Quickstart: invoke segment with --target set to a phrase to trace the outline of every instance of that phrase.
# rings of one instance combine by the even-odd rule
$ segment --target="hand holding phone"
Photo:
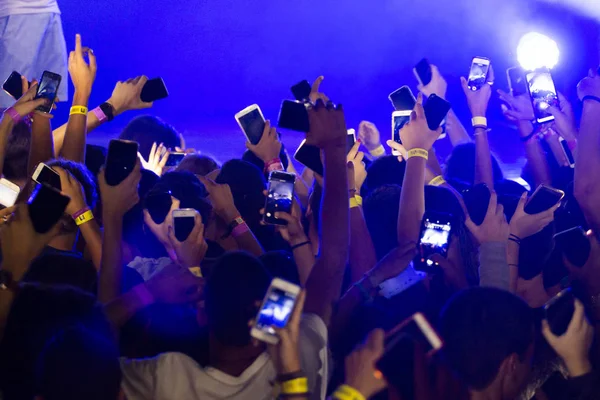
[[[287,221],[276,217],[277,212],[291,213],[294,193],[295,174],[292,174],[279,171],[274,171],[270,173],[269,178],[265,208],[264,217],[263,219],[266,224],[287,225]]]
[[[536,214],[550,209],[559,203],[563,198],[565,194],[562,190],[556,189],[542,184],[536,189],[525,205],[524,210],[527,214]]]
[[[425,58],[424,58],[418,62],[413,69],[413,72],[418,81],[421,86],[426,86],[431,82],[432,78],[432,70],[429,61]]]
[[[46,184],[60,191],[62,190],[60,176],[55,170],[43,163],[39,163],[32,175],[32,180],[38,183]]]
[[[461,84],[467,100],[469,108],[473,117],[485,117],[492,90],[490,82],[494,82],[494,73],[493,68],[490,64],[489,66],[485,80],[477,90],[473,91],[469,85],[468,81],[465,77],[461,77]],[[480,83],[480,79],[477,82],[478,85]]]
[[[559,107],[559,102],[557,92],[549,69],[540,69],[526,74],[526,78],[536,120],[539,123],[549,122],[554,120],[554,116],[548,110],[549,107]]]
[[[255,145],[259,143],[265,130],[265,125],[266,123],[262,112],[257,104],[253,104],[235,114],[235,118],[247,139],[251,144]]]
[[[561,335],[565,333],[575,310],[575,299],[570,288],[567,288],[560,292],[547,302],[544,306],[545,319],[546,319],[553,334],[557,335]]]
[[[410,121],[410,116],[412,112],[412,108],[411,110],[395,111],[392,114],[392,142],[402,145],[402,141],[400,136],[400,132],[403,127]],[[399,151],[393,148],[392,149],[392,155],[398,156],[401,155]]]
[[[64,214],[70,198],[61,194],[59,191],[47,185],[38,183],[32,193],[28,201],[29,213],[33,226],[36,232],[43,234],[49,231],[59,220]]]
[[[472,61],[468,78],[467,84],[468,88],[472,91],[476,91],[482,88],[484,84],[488,83],[488,72],[490,68],[490,60],[484,57],[474,57]]]
[[[427,100],[424,106],[424,110],[428,125],[429,129],[432,131],[436,131],[442,124],[451,108],[451,104],[447,101],[435,94],[431,94]]]
[[[515,67],[507,69],[507,76],[510,90],[512,95],[515,96],[525,95],[528,94],[527,82],[526,81],[525,72],[522,67],[518,66],[519,67]]]
[[[414,261],[414,269],[419,271],[430,272],[436,272],[435,262],[430,259],[434,254],[438,254],[445,258],[448,252],[450,240],[452,232],[452,216],[449,214],[430,212],[426,212],[423,217],[420,230],[417,256]]]
[[[469,215],[470,219],[478,226],[482,224],[486,216],[491,197],[491,193],[488,187],[485,183],[479,183],[463,192],[463,199]]]
[[[321,152],[319,148],[315,146],[306,144],[306,138],[301,143],[294,155],[294,159],[318,175],[323,176],[324,168],[321,159]]]
[[[158,77],[158,78],[149,79],[144,85],[140,94],[140,99],[144,102],[149,103],[166,98],[167,98],[169,94],[166,86],[162,78]]]
[[[409,87],[405,85],[391,93],[388,97],[393,106],[396,111],[402,111],[413,110],[416,103],[416,99],[414,95]]]
[[[535,197],[542,196],[534,200],[528,213],[526,208],[534,198],[527,199],[527,192],[524,192],[518,202],[514,213],[510,221],[510,233],[521,239],[531,236],[539,232],[554,220],[554,213],[559,205],[559,197],[554,197],[554,193],[539,194]],[[532,210],[539,211],[534,214]],[[549,205],[549,208],[545,208]]]
[[[49,71],[44,71],[41,78],[37,88],[37,92],[34,99],[45,99],[45,104],[40,106],[35,110],[45,113],[50,113],[56,99],[57,94],[62,78],[59,74],[56,74]]]
[[[105,175],[106,183],[111,186],[115,186],[122,182],[133,171],[138,159],[138,143],[131,141],[114,139],[110,141],[105,168]]]

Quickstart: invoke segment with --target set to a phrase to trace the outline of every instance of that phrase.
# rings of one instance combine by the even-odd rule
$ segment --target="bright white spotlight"
[[[548,68],[552,68],[557,64],[559,56],[559,50],[555,41],[544,35],[536,32],[531,32],[526,34],[521,38],[517,48],[517,57],[521,67],[527,70],[533,70],[544,67]]]

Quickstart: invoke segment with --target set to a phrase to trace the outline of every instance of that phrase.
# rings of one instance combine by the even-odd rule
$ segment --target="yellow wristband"
[[[409,150],[407,154],[407,159],[409,159],[413,157],[420,157],[426,160],[428,160],[428,151],[424,149],[420,148],[414,148],[410,150]]]
[[[445,183],[446,183],[442,175],[439,175],[435,177],[428,183],[428,185],[435,186],[439,186]]]
[[[280,383],[281,387],[281,394],[287,394],[285,395],[294,394],[304,394],[308,392],[308,383],[306,377],[301,377],[285,381]]]
[[[361,393],[352,387],[344,384],[338,387],[334,393],[333,396],[334,399],[343,400],[366,400],[365,396]]]
[[[359,206],[362,206],[363,202],[363,200],[361,196],[359,195],[355,195],[354,197],[356,201]]]
[[[350,209],[357,207],[361,206],[360,205],[357,200],[356,197],[353,197],[349,199],[349,205]]]
[[[88,109],[87,107],[83,106],[72,106],[70,110],[70,115],[87,115]]]
[[[472,126],[476,128],[478,127],[483,128],[487,128],[487,118],[485,117],[473,117],[472,120]]]
[[[77,226],[79,226],[94,219],[94,216],[91,210],[89,210],[78,216],[74,219],[76,223]]]
[[[195,276],[199,278],[202,278],[203,276],[201,270],[199,266],[194,266],[196,267],[189,267],[188,270]]]
[[[368,152],[374,157],[379,157],[385,154],[385,148],[381,145],[378,146],[378,147]]]

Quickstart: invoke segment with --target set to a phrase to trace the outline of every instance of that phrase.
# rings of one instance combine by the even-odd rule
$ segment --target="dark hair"
[[[158,181],[159,179],[157,175],[151,171],[142,169],[141,172],[141,179],[138,188],[138,193],[140,201],[126,213],[123,218],[123,240],[129,244],[140,245],[139,240],[143,241],[144,231],[143,224],[144,226],[143,208],[144,200],[147,194]]]
[[[28,177],[28,164],[31,140],[31,128],[29,124],[22,120],[13,127],[6,146],[6,152],[4,162],[4,166],[2,171],[5,178],[12,181],[16,180],[27,179]]]
[[[406,167],[406,162],[399,162],[396,156],[389,155],[375,159],[367,169],[367,176],[361,190],[362,196],[365,197],[371,192],[383,185],[402,185]]]
[[[41,354],[36,366],[36,394],[42,396],[44,400],[78,400],[82,399],[91,400],[116,400],[119,394],[122,376],[119,361],[119,353],[115,343],[103,336],[83,326],[75,326],[60,332],[49,341]]]
[[[390,251],[398,246],[397,231],[397,226],[401,186],[393,184],[386,184],[376,188],[364,199],[363,210],[366,223],[373,242],[378,259],[382,258]]]
[[[171,126],[158,117],[149,115],[139,116],[131,120],[121,133],[118,139],[136,141],[139,145],[139,152],[147,161],[153,144],[154,143],[158,144],[163,143],[165,147],[170,149],[181,146],[181,139],[178,132]]]
[[[33,282],[54,285],[69,285],[90,293],[95,295],[97,284],[97,271],[92,263],[74,255],[69,255],[62,253],[53,253],[51,249],[49,252],[45,252],[34,260],[22,280],[25,282]]]
[[[103,146],[87,144],[86,146],[85,159],[85,165],[88,169],[94,178],[96,178],[101,168],[105,163],[107,154],[108,152],[107,148]]]
[[[175,169],[175,171],[185,171],[190,172],[196,175],[205,176],[211,172],[219,168],[218,162],[213,158],[209,156],[200,154],[187,154],[180,163]]]
[[[248,321],[255,317],[257,310],[254,302],[262,300],[271,281],[271,277],[260,260],[250,254],[242,252],[229,252],[220,257],[215,264],[207,280],[205,289],[206,301],[206,310],[210,329],[221,343],[232,346],[244,346],[250,343],[250,331],[248,327]]]
[[[517,354],[522,361],[534,337],[534,313],[525,302],[511,293],[493,288],[474,287],[461,292],[450,299],[441,314],[441,334],[445,341],[444,353],[450,365],[457,373],[464,383],[476,390],[481,390],[487,387],[496,376],[503,361],[512,354]]]
[[[95,207],[98,197],[97,187],[94,178],[88,169],[82,164],[72,161],[64,159],[55,159],[47,163],[48,166],[53,167],[59,167],[71,173],[83,187],[86,203],[92,210]]]
[[[262,254],[259,258],[271,276],[283,279],[285,280],[299,285],[300,282],[297,265],[293,257],[286,251],[272,251]]]
[[[448,157],[446,161],[446,167],[444,175],[447,180],[452,180],[465,183],[473,186],[475,177],[475,144],[471,142],[460,144],[454,147],[451,154]],[[503,174],[498,162],[492,154],[491,158],[494,181],[498,181],[504,179]]]

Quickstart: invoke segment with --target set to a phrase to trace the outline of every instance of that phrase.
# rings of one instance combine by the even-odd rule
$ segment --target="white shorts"
[[[68,101],[68,85],[67,52],[60,15],[56,13],[41,13],[39,14],[22,14],[0,17],[0,83],[4,82],[14,70],[25,76],[31,81],[35,79],[39,81],[43,72],[47,70],[62,75],[62,80],[57,95],[60,101]],[[0,89],[0,108],[5,108],[14,104],[14,99]]]

